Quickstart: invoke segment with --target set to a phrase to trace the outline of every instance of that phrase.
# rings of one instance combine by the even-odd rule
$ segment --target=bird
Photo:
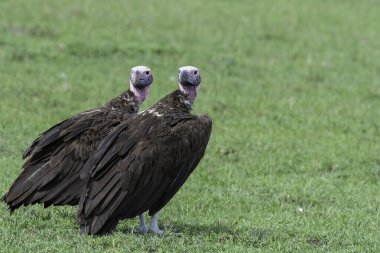
[[[26,150],[23,154],[24,163],[20,174],[11,186],[8,192],[1,198],[8,206],[11,213],[22,205],[26,206],[31,204],[40,203],[46,208],[52,205],[78,205],[84,183],[80,178],[80,171],[87,160],[96,149],[100,142],[113,128],[137,113],[141,105],[147,97],[153,81],[153,77],[151,69],[145,66],[136,66],[131,69],[129,81],[129,89],[125,91],[102,106],[86,111],[77,114],[60,122],[41,134]]]
[[[193,103],[199,91],[201,80],[200,72],[196,67],[190,66],[179,67],[179,88],[161,99],[154,105],[124,122],[114,129],[102,141],[98,148],[88,160],[81,173],[81,178],[86,182],[77,211],[77,220],[80,226],[80,234],[85,235],[102,235],[112,233],[120,220],[133,218],[138,216],[140,221],[139,229],[135,232],[163,235],[163,231],[158,227],[158,213],[174,196],[197,166],[205,153],[212,129],[212,120],[207,114],[195,115],[191,113]],[[147,227],[144,216],[147,211],[151,217],[151,225]]]

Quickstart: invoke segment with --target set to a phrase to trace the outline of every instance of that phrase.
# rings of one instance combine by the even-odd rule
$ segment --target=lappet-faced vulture
[[[129,89],[100,107],[77,114],[55,125],[40,135],[24,153],[22,158],[27,159],[23,166],[22,171],[9,190],[1,199],[8,204],[11,212],[22,205],[26,205],[38,203],[43,203],[45,207],[52,205],[78,205],[84,183],[80,178],[80,173],[83,166],[105,136],[116,126],[138,112],[140,106],[148,95],[153,79],[151,70],[145,66],[136,66],[131,69],[129,84]]]
[[[162,234],[157,221],[157,214],[170,200],[185,182],[203,157],[211,134],[212,122],[208,115],[197,115],[191,114],[192,105],[198,93],[201,80],[199,71],[196,67],[187,66],[179,69],[179,89],[166,96],[150,108],[119,125],[102,141],[97,150],[84,166],[81,177],[86,179],[86,185],[81,198],[77,214],[82,234],[106,234],[111,232],[120,220],[140,216],[140,232],[150,232]],[[148,229],[145,223],[143,213],[147,211],[152,215],[152,223]]]

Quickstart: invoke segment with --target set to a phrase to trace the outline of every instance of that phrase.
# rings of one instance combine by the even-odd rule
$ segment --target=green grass
[[[159,221],[165,236],[136,236],[130,232],[138,225],[137,220],[122,221],[113,235],[102,237],[81,237],[75,219],[75,207],[55,207],[44,209],[40,206],[21,208],[10,216],[4,204],[0,204],[0,246],[1,252],[215,252],[380,252],[380,31],[380,7],[376,1],[302,1],[226,1],[103,1],[2,1],[0,6],[0,193],[5,192],[20,171],[22,152],[40,132],[70,115],[100,105],[126,88],[130,68],[135,65],[148,65],[153,69],[155,82],[144,109],[177,87],[177,68],[183,65],[195,65],[201,69],[203,84],[194,109],[195,113],[209,113],[213,119],[214,128],[205,158],[182,189],[162,211]]]

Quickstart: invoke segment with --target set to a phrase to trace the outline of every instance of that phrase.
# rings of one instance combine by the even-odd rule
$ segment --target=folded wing
[[[80,182],[79,174],[84,164],[103,138],[113,126],[112,121],[116,126],[123,118],[116,116],[111,120],[104,116],[110,116],[105,110],[97,109],[76,115],[54,126],[39,136],[33,143],[24,153],[23,157],[27,159],[19,176],[12,185],[9,191],[5,194],[3,198],[8,204],[11,211],[22,205],[26,205],[41,202],[47,207],[52,204],[78,204],[81,188],[84,184]]]
[[[120,219],[131,218],[148,210],[152,214],[164,207],[180,188],[195,168],[203,156],[211,133],[212,124],[210,118],[206,115],[199,116],[189,115],[176,115],[168,119],[161,119],[157,116],[154,123],[151,119],[141,119],[138,124],[129,124],[129,128],[120,126],[102,142],[98,150],[86,165],[90,170],[85,190],[80,202],[78,217],[82,233],[101,234],[110,232]]]

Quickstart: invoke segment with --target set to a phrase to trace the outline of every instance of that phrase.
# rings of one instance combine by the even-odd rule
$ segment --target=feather
[[[132,218],[148,210],[150,214],[157,212],[165,206],[185,182],[198,164],[205,152],[212,129],[211,119],[206,115],[197,116],[190,113],[191,108],[180,91],[175,91],[162,99],[149,109],[128,120],[128,127],[121,125],[117,127],[103,140],[98,149],[89,160],[85,167],[88,174],[86,185],[80,200],[77,216],[82,231],[86,234],[105,234],[110,233],[120,219]]]
[[[52,205],[75,205],[79,203],[82,190],[85,184],[86,173],[83,170],[86,163],[90,156],[96,149],[103,138],[116,126],[130,118],[132,115],[137,113],[140,103],[134,96],[132,92],[128,90],[112,100],[105,105],[92,110],[86,111],[73,116],[55,125],[40,135],[24,153],[22,157],[27,159],[24,164],[21,172],[19,176],[14,182],[7,193],[3,196],[2,201],[7,203],[11,211],[23,205],[27,205],[37,203],[43,203],[45,207]],[[108,165],[113,166],[112,162]],[[81,179],[81,172],[83,176]]]

